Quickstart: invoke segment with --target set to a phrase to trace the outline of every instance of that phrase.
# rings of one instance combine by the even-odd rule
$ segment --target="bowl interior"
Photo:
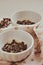
[[[41,20],[41,16],[37,13],[32,11],[20,11],[15,14],[13,14],[12,19],[12,20],[15,24],[19,19],[20,21],[25,20],[29,20],[36,23],[40,21]]]
[[[21,30],[17,30],[11,29],[11,30],[4,32],[1,34],[0,35],[0,51],[2,51],[2,48],[4,45],[5,44],[8,42],[10,42],[14,39],[18,41],[22,41],[26,43],[24,44],[27,44],[28,48],[31,47],[33,39],[32,41],[32,38],[30,34],[26,32]]]

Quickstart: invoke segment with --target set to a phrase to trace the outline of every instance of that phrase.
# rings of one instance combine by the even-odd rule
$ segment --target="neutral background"
[[[8,16],[6,17],[10,16],[8,17],[13,16],[11,15],[17,11],[22,10],[30,10],[40,13],[43,18],[43,0],[0,0],[0,17],[4,17]]]

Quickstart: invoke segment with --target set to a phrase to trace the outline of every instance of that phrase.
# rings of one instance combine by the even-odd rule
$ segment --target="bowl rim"
[[[31,45],[30,46],[30,47],[25,50],[21,52],[15,53],[9,53],[2,50],[0,52],[6,54],[7,54],[11,55],[9,54],[13,55],[11,54],[17,55],[22,54],[26,52],[31,49],[32,49],[32,48],[34,44],[34,40],[31,34],[25,31],[21,30],[17,30],[15,31],[20,31],[25,33],[29,36],[31,37],[32,41]],[[5,32],[5,31],[0,34],[0,35],[10,31],[12,29],[9,30]]]
[[[41,17],[40,13],[30,10],[18,10],[20,11],[16,11],[16,12],[12,14],[11,18],[12,22],[13,22],[17,24],[18,26],[27,27],[34,27],[35,26],[36,27],[39,23],[40,25],[40,22],[42,18],[42,15]],[[37,23],[30,25],[21,25],[16,23],[16,22],[14,22],[14,20],[13,21],[13,16],[14,16],[18,13],[20,12],[30,12],[38,14],[40,17],[40,21],[37,22]]]

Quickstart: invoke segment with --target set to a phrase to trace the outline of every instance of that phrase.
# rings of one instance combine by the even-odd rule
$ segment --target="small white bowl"
[[[0,34],[0,58],[4,60],[18,62],[16,61],[20,61],[24,59],[29,55],[31,54],[33,45],[34,44],[34,40],[32,36],[28,33],[24,31],[20,30],[9,29],[11,30],[7,30],[5,33],[5,31]],[[14,39],[18,41],[24,41],[27,45],[27,49],[24,51],[16,53],[9,53],[2,50],[3,45],[7,42],[11,42],[12,40],[13,39]]]
[[[33,11],[19,11],[15,13],[11,16],[12,21],[15,27],[15,24],[17,26],[18,25],[22,27],[22,28],[25,27],[34,27],[39,25],[42,20],[42,19],[41,15]],[[29,25],[23,25],[17,24],[18,19],[19,20],[21,21],[24,20],[29,20],[33,22],[35,22],[35,24]]]
[[[0,28],[0,33],[1,33],[6,30],[14,27],[13,26],[12,21],[11,20],[11,25],[10,23],[7,27],[3,28]],[[0,22],[2,19],[4,18],[0,18]]]
[[[34,27],[34,29],[33,29],[36,34],[38,38],[42,40],[43,38],[43,27],[39,26],[38,27]]]

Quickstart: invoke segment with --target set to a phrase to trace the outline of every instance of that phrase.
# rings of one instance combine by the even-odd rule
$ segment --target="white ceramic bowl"
[[[29,55],[31,54],[33,45],[34,44],[34,40],[32,36],[28,33],[24,31],[20,30],[9,29],[11,30],[7,30],[6,33],[4,30],[4,32],[0,34],[0,58],[4,60],[11,61],[16,61],[14,62],[20,61],[24,59]],[[18,41],[24,41],[27,45],[27,49],[24,51],[16,53],[9,53],[2,50],[3,45],[7,42],[11,42],[12,40],[13,39],[14,39]]]
[[[40,27],[34,27],[34,29],[33,29],[39,39],[42,40],[43,38],[43,27],[39,26]]]
[[[11,16],[13,24],[15,25],[13,26],[17,25],[16,26],[18,25],[23,27],[21,28],[26,27],[34,27],[38,25],[39,25],[42,20],[42,19],[41,15],[33,11],[19,11],[15,13]],[[23,25],[17,24],[18,19],[19,20],[21,21],[24,20],[29,20],[33,22],[35,22],[35,24],[29,25]]]
[[[0,28],[0,33],[8,29],[13,28],[13,25],[11,20],[11,25],[10,23],[7,27],[3,28]],[[4,18],[0,18],[0,22],[2,19]]]

